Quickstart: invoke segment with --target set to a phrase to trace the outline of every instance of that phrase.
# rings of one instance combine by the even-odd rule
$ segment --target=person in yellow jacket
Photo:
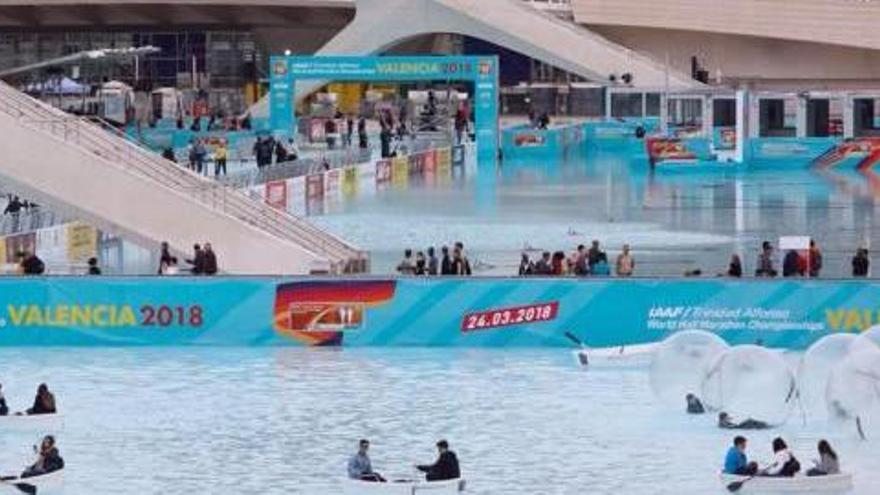
[[[227,154],[228,156],[227,146],[225,140],[222,140],[217,146],[214,151],[214,159],[215,163],[214,172],[215,177],[220,175],[222,170],[222,175],[226,176],[227,172]]]

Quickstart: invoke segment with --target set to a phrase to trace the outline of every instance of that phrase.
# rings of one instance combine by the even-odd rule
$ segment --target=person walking
[[[6,207],[4,211],[4,215],[9,214],[12,219],[12,231],[16,233],[19,229],[19,224],[21,211],[24,207],[24,203],[20,201],[19,196],[10,196]]]
[[[188,168],[193,171],[197,170],[196,169],[197,159],[197,153],[195,144],[195,140],[191,140],[187,146],[187,150]]]
[[[346,133],[344,139],[344,145],[346,148],[350,148],[352,144],[352,140],[354,132],[354,120],[352,116],[348,115],[346,119]]]
[[[358,121],[357,128],[359,143],[359,149],[367,149],[368,147],[367,123],[365,117],[361,116]]]
[[[196,172],[201,175],[206,172],[205,168],[205,160],[207,155],[207,151],[204,145],[201,140],[196,140],[194,147],[195,161]]]

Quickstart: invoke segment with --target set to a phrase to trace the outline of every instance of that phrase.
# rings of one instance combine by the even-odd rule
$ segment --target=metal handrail
[[[238,191],[233,189],[220,186],[214,181],[206,179],[199,175],[171,163],[142,148],[130,140],[116,128],[109,127],[108,130],[120,136],[124,141],[120,140],[129,152],[133,152],[148,160],[152,166],[158,159],[164,167],[171,170],[180,177],[187,179],[188,183],[196,190],[209,191],[214,194],[219,190],[236,200],[236,204],[246,206],[245,211],[250,211],[256,206],[261,213],[270,213],[273,219],[291,220],[291,216],[283,214],[279,215],[278,210],[261,203],[257,203]],[[352,249],[342,241],[331,236],[304,221],[300,224],[295,224],[294,228],[302,229],[325,238],[329,237],[333,242],[323,241],[327,245],[335,245],[346,250]]]
[[[104,123],[112,133],[107,133],[98,125],[79,117],[71,116],[57,109],[17,91],[5,84],[0,83],[0,108],[25,124],[43,130],[67,143],[72,143],[100,156],[114,165],[128,172],[132,172],[165,187],[186,193],[204,205],[245,222],[282,239],[293,241],[311,251],[329,257],[331,262],[344,263],[343,267],[335,266],[337,270],[347,271],[352,263],[364,265],[367,259],[366,253],[355,249],[333,235],[323,231],[301,219],[280,211],[262,202],[254,201],[243,193],[204,178],[180,167],[139,146],[117,129]]]
[[[135,146],[131,145],[130,141],[125,140],[121,145],[126,147],[122,150],[116,145],[120,144],[104,139],[100,139],[101,134],[93,135],[79,133],[82,128],[73,127],[77,131],[73,135],[74,140],[80,145],[87,144],[93,144],[89,147],[94,151],[99,151],[104,152],[109,151],[116,156],[104,156],[107,158],[121,158],[131,163],[135,158],[139,162],[143,162],[142,158],[153,158],[149,155],[145,156],[137,156],[141,150]],[[173,167],[177,174],[171,178],[171,183],[167,180],[160,180],[163,185],[188,189],[196,192],[206,189],[206,184],[200,182],[200,177],[193,175],[187,177],[186,171]],[[36,119],[31,119],[30,122],[35,123],[48,123],[52,125],[50,129],[53,133],[57,135],[54,123],[61,123],[64,127],[64,136],[69,142],[71,139],[71,133],[68,124],[72,124],[75,126],[80,126],[85,123],[77,119],[72,119],[66,117],[62,119],[45,119],[41,121]],[[161,178],[155,176],[156,170],[150,162],[149,165],[151,166],[146,175],[152,179],[167,179],[168,174]],[[292,227],[298,230],[305,230],[307,234],[312,234],[317,233],[315,229],[298,229],[303,225],[292,225]],[[212,202],[212,206],[216,207],[217,190],[211,186],[210,195],[216,200]],[[330,244],[324,239],[319,239],[319,245],[325,248]],[[235,215],[244,220],[254,220],[247,215]],[[236,202],[231,205],[238,206],[245,206],[252,207],[253,203],[245,205]],[[272,228],[272,225],[265,225],[264,222],[252,222],[250,223],[264,224],[260,226]],[[260,213],[265,213],[266,210],[261,208]],[[282,237],[288,237],[281,231]],[[279,220],[276,214],[274,220]],[[230,204],[227,200],[224,205]],[[185,179],[197,179],[195,181]],[[224,189],[223,193],[225,196],[226,192]],[[165,171],[160,168],[159,171]]]

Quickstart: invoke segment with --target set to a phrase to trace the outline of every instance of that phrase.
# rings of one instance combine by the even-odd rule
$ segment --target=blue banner
[[[372,279],[182,278],[46,278],[0,280],[0,346],[130,346],[139,345],[270,346],[277,345],[356,346],[542,347],[571,347],[565,333],[569,331],[591,346],[604,347],[657,341],[680,329],[701,329],[716,332],[732,344],[760,342],[768,346],[801,349],[830,332],[861,332],[880,320],[880,284],[851,281],[793,281],[550,279],[464,279],[446,278]]]
[[[473,109],[478,153],[480,157],[495,157],[498,149],[498,121],[499,64],[497,56],[286,56],[271,58],[270,95],[270,118],[272,129],[278,133],[289,134],[294,128],[293,109],[295,82],[299,80],[354,81],[363,82],[458,81],[472,82],[474,86]]]

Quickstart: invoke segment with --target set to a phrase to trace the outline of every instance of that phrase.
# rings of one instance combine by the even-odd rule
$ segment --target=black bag
[[[799,461],[792,455],[790,460],[785,464],[780,472],[780,476],[792,477],[800,471],[801,467]]]

